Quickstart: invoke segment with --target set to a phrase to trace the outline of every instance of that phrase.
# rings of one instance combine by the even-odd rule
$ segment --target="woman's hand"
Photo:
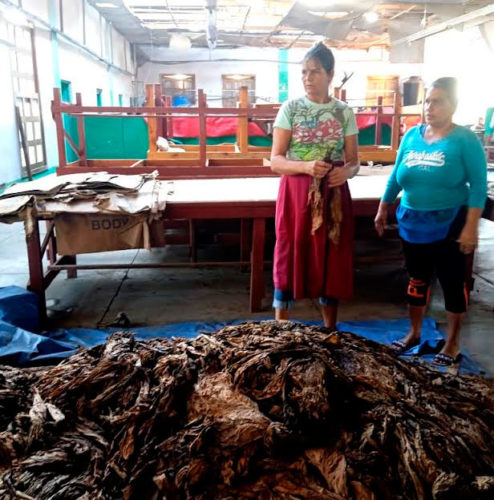
[[[469,254],[474,251],[478,244],[478,229],[476,225],[465,224],[463,228],[457,241],[459,243],[460,251],[465,254]]]
[[[388,212],[387,203],[385,206],[382,201],[379,206],[378,211],[374,220],[375,228],[379,236],[383,236],[385,227],[386,227],[388,218]]]
[[[337,167],[333,168],[329,175],[329,179],[328,184],[330,188],[334,188],[343,184],[347,181],[352,174],[353,170],[345,166],[343,167]]]
[[[474,251],[478,244],[478,228],[479,222],[482,212],[482,208],[473,207],[469,207],[467,213],[466,221],[464,226],[457,241],[459,244],[460,251],[465,254],[469,254]]]
[[[322,178],[327,175],[331,167],[331,165],[323,161],[319,160],[308,162],[305,169],[305,173],[313,177],[318,178]]]

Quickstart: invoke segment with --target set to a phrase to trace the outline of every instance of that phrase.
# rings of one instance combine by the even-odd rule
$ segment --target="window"
[[[161,83],[163,95],[171,97],[171,102],[172,106],[184,106],[196,104],[195,74],[161,74]]]
[[[255,103],[255,75],[233,74],[222,75],[222,105],[225,107],[237,107],[239,89],[244,86],[248,88],[249,104]]]
[[[102,106],[102,89],[96,89],[96,98],[97,106],[100,107]]]

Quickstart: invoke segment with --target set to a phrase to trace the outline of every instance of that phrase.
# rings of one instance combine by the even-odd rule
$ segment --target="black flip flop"
[[[420,344],[420,339],[416,340],[406,343],[400,340],[395,340],[391,343],[391,347],[395,352],[399,353],[403,353],[407,351]]]
[[[458,364],[461,360],[462,359],[462,355],[463,354],[459,353],[454,357],[450,355],[443,353],[439,353],[433,358],[433,362],[438,365],[445,366],[450,366],[454,364]]]

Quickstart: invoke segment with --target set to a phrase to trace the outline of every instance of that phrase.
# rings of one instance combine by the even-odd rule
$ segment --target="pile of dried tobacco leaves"
[[[137,342],[128,334],[115,334],[105,345],[80,353],[51,369],[0,368],[0,498],[73,499],[248,499],[331,499],[494,498],[494,434],[493,381],[474,377],[452,377],[397,359],[388,348],[346,333],[288,323],[268,322],[227,327],[212,336],[204,335],[192,340],[175,339]]]

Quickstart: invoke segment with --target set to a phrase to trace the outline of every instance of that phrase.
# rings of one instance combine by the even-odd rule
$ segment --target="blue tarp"
[[[90,348],[103,343],[112,332],[124,330],[120,328],[100,329],[61,329],[36,333],[38,324],[37,295],[18,287],[12,286],[0,289],[0,363],[17,365],[52,364],[75,353],[80,348]],[[397,319],[395,320],[383,320],[344,322],[337,323],[339,330],[351,332],[377,342],[389,344],[394,340],[400,339],[407,333],[409,326],[409,319]],[[128,330],[135,332],[137,340],[147,340],[158,337],[163,338],[180,337],[193,338],[202,333],[212,333],[225,326],[244,322],[242,320],[227,322],[188,322],[149,327],[133,328]],[[445,337],[432,318],[426,318],[423,325],[422,343],[406,353],[404,357],[432,362],[438,343]],[[463,351],[459,374],[485,374],[485,370],[471,358],[467,352]],[[310,325],[322,325],[320,321],[303,322]]]

